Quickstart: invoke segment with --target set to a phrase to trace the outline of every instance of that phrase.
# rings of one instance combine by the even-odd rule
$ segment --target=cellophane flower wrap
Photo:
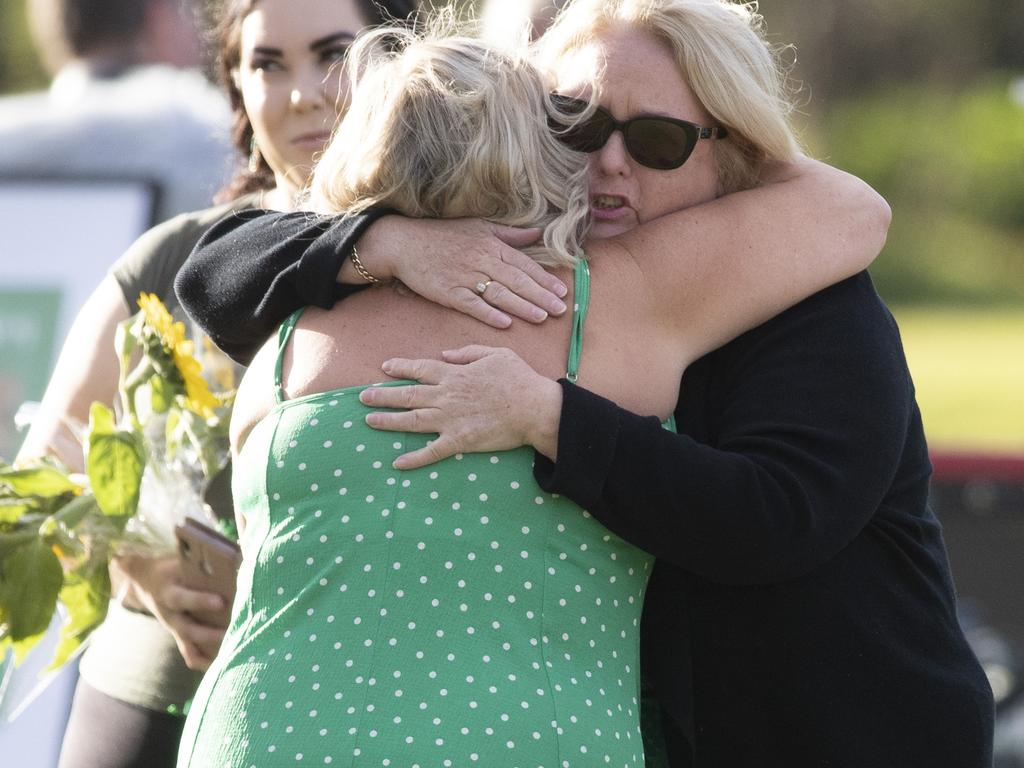
[[[154,556],[173,553],[176,546],[174,527],[189,516],[222,528],[201,498],[206,485],[225,466],[228,456],[227,428],[234,393],[232,369],[212,356],[206,368],[196,357],[193,342],[156,296],[142,293],[139,300],[140,312],[120,325],[115,338],[120,367],[118,412],[103,404],[93,402],[84,436],[85,474],[73,474],[51,457],[12,467],[0,461],[0,660],[13,648],[16,665],[46,633],[56,611],[62,618],[60,639],[48,670],[59,668],[75,655],[93,629],[103,622],[112,592],[108,568],[112,557],[125,552]]]

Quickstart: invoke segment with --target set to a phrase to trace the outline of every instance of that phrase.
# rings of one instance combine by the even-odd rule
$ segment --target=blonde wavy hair
[[[586,232],[589,208],[585,154],[570,150],[554,136],[548,120],[564,125],[579,117],[563,113],[551,98],[549,84],[524,50],[497,50],[470,36],[453,34],[453,22],[441,19],[417,28],[395,26],[370,30],[360,35],[350,49],[347,62],[352,102],[312,176],[309,204],[317,213],[357,213],[371,207],[391,208],[407,216],[439,218],[478,217],[506,225],[543,228],[543,247],[528,249],[532,258],[549,267],[574,265]]]
[[[792,160],[802,151],[789,119],[794,107],[779,49],[768,44],[763,33],[763,19],[757,12],[756,3],[741,3],[728,0],[574,0],[561,12],[539,43],[539,62],[552,73],[560,58],[594,41],[603,30],[621,24],[649,32],[669,46],[686,81],[709,114],[728,131],[728,138],[715,143],[720,192],[724,194],[757,186],[762,166],[767,162]]]

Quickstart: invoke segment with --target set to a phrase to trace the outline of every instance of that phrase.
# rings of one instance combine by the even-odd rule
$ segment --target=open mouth
[[[593,197],[591,202],[594,209],[601,210],[614,210],[627,206],[626,200],[622,196],[601,194]]]

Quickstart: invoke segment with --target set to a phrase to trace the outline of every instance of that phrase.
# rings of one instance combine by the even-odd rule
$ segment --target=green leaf
[[[38,533],[45,543],[57,556],[66,571],[80,567],[81,563],[87,559],[89,549],[86,542],[73,531],[60,515],[53,515],[46,518],[39,526]],[[93,502],[93,508],[99,513]]]
[[[86,493],[73,499],[58,510],[55,515],[67,528],[73,529],[84,519],[92,514],[102,514],[94,495]]]
[[[129,431],[117,430],[114,425],[113,413],[100,403],[93,403],[90,413],[90,424],[86,467],[95,499],[104,514],[110,516],[130,516],[136,513],[142,474],[145,462],[142,450],[136,437]]]
[[[236,520],[233,518],[225,518],[217,517],[215,521],[215,529],[223,535],[233,541],[239,541],[239,533]]]
[[[78,495],[69,493],[50,497],[29,496],[23,497],[0,497],[0,531],[14,527],[32,525],[35,520],[29,519],[40,515],[45,517],[69,506],[79,499],[90,494],[85,493]]]
[[[67,608],[68,617],[61,629],[59,642],[52,661],[46,671],[51,671],[63,666],[78,649],[92,631],[102,623],[106,615],[111,593],[111,587],[108,568],[105,559],[101,562],[93,562],[69,574],[59,596],[60,602]]]
[[[0,524],[12,524],[17,522],[28,512],[38,509],[38,502],[33,499],[9,498],[0,498]]]
[[[184,431],[181,427],[181,412],[177,407],[168,412],[165,424],[165,453],[167,461],[173,461],[181,447],[184,435]]]
[[[50,623],[64,579],[64,575],[58,558],[44,542],[36,538],[6,554],[0,564],[0,610],[11,638],[17,647],[20,641],[28,641],[45,632]]]
[[[181,414],[181,427],[185,436],[197,451],[203,471],[205,477],[211,477],[221,469],[226,461],[226,453],[223,449],[222,441],[218,441],[206,420],[201,416],[187,409],[182,409]]]
[[[0,532],[0,568],[2,568],[3,559],[10,553],[38,537],[38,532],[32,524],[27,524],[20,529],[12,531],[4,531]],[[30,518],[31,523],[40,524],[44,518],[33,514]],[[0,624],[3,624],[2,614],[0,614]],[[0,611],[2,611],[2,605],[0,605]]]
[[[173,401],[176,392],[176,388],[172,387],[166,380],[155,374],[149,379],[150,393],[150,407],[154,413],[166,413]]]
[[[0,485],[7,485],[17,496],[36,496],[45,497],[58,496],[68,492],[76,493],[81,491],[80,487],[68,478],[66,474],[52,467],[45,466],[19,469],[8,468],[0,469]]]
[[[30,637],[25,638],[21,640],[12,640],[11,644],[14,652],[14,660],[15,666],[20,665],[31,650],[37,644],[46,636],[46,630]]]
[[[19,666],[31,649],[45,636],[45,632],[20,641],[14,641],[8,634],[3,634],[3,629],[0,625],[0,670],[3,670],[3,663],[7,660],[8,654],[8,649],[13,649],[13,663],[15,667]]]
[[[115,334],[115,349],[121,365],[122,372],[126,372],[129,368],[130,360],[138,345],[138,335],[141,331],[143,320],[143,313],[140,311],[130,318],[118,324]]]
[[[111,434],[116,431],[116,425],[113,411],[109,408],[98,402],[94,402],[90,408],[89,427],[89,435],[99,434],[104,435]]]

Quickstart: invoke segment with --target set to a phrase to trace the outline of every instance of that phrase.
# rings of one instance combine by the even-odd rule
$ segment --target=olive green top
[[[115,600],[110,605],[105,623],[93,633],[80,664],[80,675],[94,688],[121,701],[159,711],[180,711],[194,693],[201,676],[187,668],[171,635],[151,615],[128,610]],[[145,232],[112,267],[110,273],[120,286],[130,313],[137,310],[136,300],[141,292],[155,293],[180,320],[182,314],[173,290],[174,277],[204,232],[226,214],[258,204],[257,195],[247,195],[232,203],[178,216]],[[207,499],[220,515],[232,513],[230,494]],[[221,356],[224,365],[230,364],[226,357]]]

